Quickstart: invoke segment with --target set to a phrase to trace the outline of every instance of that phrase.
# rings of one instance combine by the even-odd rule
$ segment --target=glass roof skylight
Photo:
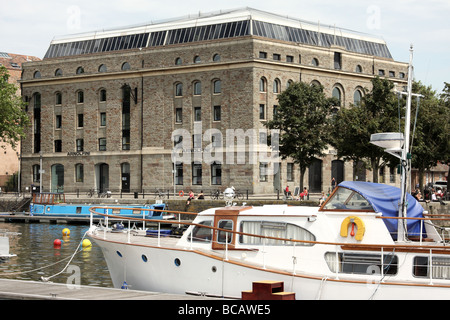
[[[49,58],[133,49],[220,39],[230,38],[251,35],[290,42],[326,47],[334,45],[343,47],[348,51],[388,58],[392,57],[384,41],[379,38],[352,31],[281,16],[249,8],[235,10],[223,11],[179,18],[168,21],[112,30],[81,34],[58,38],[53,40],[44,58]]]

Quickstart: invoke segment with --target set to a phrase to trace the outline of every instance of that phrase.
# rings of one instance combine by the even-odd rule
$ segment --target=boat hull
[[[142,206],[130,205],[118,205],[113,207],[117,209],[102,209],[100,205],[91,205],[69,204],[40,204],[32,203],[30,206],[30,215],[37,216],[73,217],[90,217],[90,209],[97,206],[96,212],[117,215],[122,217],[137,218],[141,217],[147,219],[152,218],[159,219],[163,219],[163,213],[161,212],[144,210],[141,209],[150,209],[165,210],[165,204],[154,204]],[[95,218],[103,217],[104,216],[93,214]]]
[[[377,277],[373,277],[373,281],[355,278],[350,279],[294,273],[286,271],[266,269],[247,265],[243,262],[214,257],[206,253],[188,249],[178,249],[135,245],[124,243],[111,242],[104,239],[99,235],[92,237],[96,244],[100,246],[108,266],[113,284],[117,288],[123,287],[125,282],[130,289],[167,293],[182,294],[188,293],[240,299],[242,291],[252,290],[252,282],[267,280],[284,282],[284,291],[289,292],[295,292],[295,299],[324,299],[328,300],[339,299],[363,300],[370,299],[450,299],[450,288],[414,283],[395,284],[387,282],[381,283]]]

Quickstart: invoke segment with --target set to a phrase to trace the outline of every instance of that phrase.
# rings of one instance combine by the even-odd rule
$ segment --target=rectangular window
[[[193,148],[196,149],[201,148],[202,146],[202,134],[194,134],[193,137]]]
[[[259,144],[263,145],[267,145],[267,132],[261,131],[259,133]]]
[[[211,136],[211,140],[212,144],[213,147],[218,148],[222,147],[222,134],[219,132],[215,133],[214,132]]]
[[[393,71],[389,71],[389,77],[395,77],[395,72]]]
[[[84,123],[84,115],[82,114],[78,114],[77,117],[77,126],[78,128],[82,128],[84,124],[83,121]]]
[[[174,138],[174,147],[178,148],[182,148],[183,146],[182,144],[183,140],[183,136],[181,135],[175,135]]]
[[[75,167],[76,178],[76,182],[83,182],[84,180],[84,168],[83,164],[77,164]]]
[[[54,141],[55,147],[55,152],[62,152],[62,140],[56,140]]]
[[[443,279],[450,280],[450,259],[442,257],[433,257],[431,261],[431,279]],[[429,257],[424,256],[422,257],[415,257],[413,264],[413,275],[417,277],[421,277],[430,278],[430,262]]]
[[[178,123],[182,123],[182,108],[176,108],[175,111],[175,122]]]
[[[80,152],[84,150],[84,140],[82,139],[77,139],[76,142],[76,148],[77,152]]]
[[[214,121],[220,121],[221,119],[221,107],[220,105],[218,106],[214,106],[213,109],[213,117]]]
[[[221,185],[221,175],[222,171],[221,164],[219,163],[213,162],[213,164],[211,164],[211,184],[214,185]]]
[[[192,166],[192,184],[195,185],[201,185],[202,183],[202,164],[200,163],[193,163]]]
[[[122,130],[122,135],[123,133],[122,140],[122,150],[130,150],[130,130]]]
[[[106,114],[107,113],[104,112],[100,113],[100,126],[106,126]]]
[[[175,176],[176,181],[176,185],[183,185],[183,164],[176,164],[176,178]]]
[[[267,174],[268,168],[268,164],[266,163],[260,163],[259,168],[259,172],[260,182],[267,182],[267,178],[268,172]]]
[[[60,115],[56,115],[55,122],[55,127],[56,129],[60,129],[62,125],[62,116]]]
[[[39,165],[33,165],[32,170],[33,168],[33,182],[40,182],[40,175],[39,171],[40,167]]]
[[[290,63],[294,62],[294,57],[289,55],[286,56],[286,61]]]
[[[299,226],[284,222],[262,221],[242,221],[240,225],[240,231],[243,233],[260,235],[270,237],[298,240],[311,241],[315,241],[315,237],[313,234]],[[313,246],[313,243],[303,243],[288,241],[255,237],[248,235],[239,235],[239,242],[245,244],[261,245],[263,244],[267,245],[302,246]]]
[[[341,69],[341,53],[337,52],[334,52],[334,69],[339,70]]]
[[[259,54],[259,58],[266,59],[267,57],[267,52],[261,52],[260,50]]]
[[[339,273],[362,274],[382,274],[380,273],[393,275],[397,274],[398,266],[398,257],[391,254],[386,254],[382,256],[378,254],[368,254],[346,253],[339,253],[337,256],[335,252],[326,252],[325,258],[329,268],[333,273],[339,272]]]
[[[265,106],[264,104],[260,104],[259,107],[259,119],[261,120],[265,120]]]
[[[106,138],[99,138],[99,151],[106,151]]]
[[[233,234],[222,230],[219,230],[217,236],[217,242],[220,243],[230,243],[232,242]],[[220,229],[233,230],[233,221],[231,220],[221,220],[218,222],[218,226]]]
[[[281,59],[281,55],[279,54],[274,53],[273,56],[273,60],[280,61]]]
[[[287,181],[293,181],[294,179],[294,163],[287,163]]]
[[[194,121],[201,121],[201,107],[194,107]]]

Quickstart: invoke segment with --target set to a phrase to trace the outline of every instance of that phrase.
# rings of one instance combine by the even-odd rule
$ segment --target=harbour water
[[[107,266],[100,248],[91,240],[92,246],[81,251],[81,242],[89,225],[71,225],[40,223],[10,223],[0,222],[0,229],[21,234],[10,237],[10,253],[18,255],[0,263],[0,278],[40,281],[42,277],[56,283],[66,283],[72,285],[88,285],[104,287],[113,287]],[[63,237],[62,231],[67,227],[70,231],[70,237]],[[60,247],[54,247],[54,239],[60,239],[62,242]]]

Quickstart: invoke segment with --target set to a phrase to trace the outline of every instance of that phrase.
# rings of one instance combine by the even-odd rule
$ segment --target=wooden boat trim
[[[222,257],[217,256],[195,249],[187,249],[164,247],[152,245],[132,243],[126,243],[126,245],[130,245],[138,247],[145,247],[155,249],[166,250],[195,253],[215,260],[256,270],[283,275],[287,275],[292,277],[323,281],[323,280],[335,282],[362,284],[367,284],[367,280],[355,280],[331,278],[327,278],[316,276],[300,274],[268,268],[264,268],[229,259],[227,260]],[[450,288],[450,285],[423,283],[414,283],[387,281],[377,283],[380,285],[389,285],[423,287],[435,287]],[[125,242],[103,239],[102,237],[91,235],[94,239],[98,239],[100,241],[105,241],[110,243],[123,244]],[[346,273],[339,273],[339,276],[344,277]]]

